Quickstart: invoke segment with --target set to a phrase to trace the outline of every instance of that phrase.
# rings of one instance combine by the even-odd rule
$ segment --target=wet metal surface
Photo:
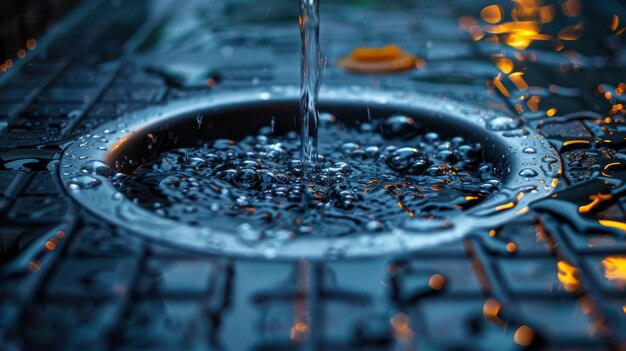
[[[542,171],[542,166],[560,168],[559,164],[549,163],[545,159],[557,159],[558,155],[539,134],[526,130],[525,137],[507,136],[519,126],[513,116],[443,99],[403,92],[366,89],[357,86],[331,89],[322,93],[322,106],[337,110],[340,122],[361,114],[365,120],[368,110],[375,115],[405,112],[432,130],[464,136],[485,146],[488,160],[492,162],[505,183],[495,196],[464,213],[439,220],[409,220],[401,227],[385,233],[368,234],[350,233],[348,238],[321,239],[313,236],[284,241],[277,247],[275,242],[249,244],[239,239],[235,227],[246,222],[215,218],[215,224],[210,226],[193,226],[158,215],[135,204],[120,193],[107,179],[112,170],[104,172],[88,167],[95,161],[103,162],[103,167],[129,173],[147,159],[169,148],[195,145],[198,139],[230,136],[232,126],[238,126],[240,134],[246,124],[251,134],[255,125],[262,125],[274,116],[278,126],[290,128],[298,91],[292,87],[280,87],[211,96],[138,112],[105,125],[80,138],[67,149],[61,162],[61,179],[71,196],[102,218],[154,239],[202,251],[257,257],[300,258],[348,257],[378,255],[391,252],[405,252],[438,244],[458,238],[479,227],[486,231],[516,216],[534,200],[551,194],[553,176]],[[203,115],[205,126],[198,128],[197,115]],[[456,124],[455,128],[445,128],[450,123]],[[526,149],[534,152],[511,152]]]
[[[512,165],[507,180],[529,178],[544,194],[519,193],[520,184],[481,203],[485,212],[457,238],[423,234],[420,249],[366,250],[341,255],[343,246],[332,247],[310,238],[312,250],[278,250],[267,257],[238,244],[208,250],[211,235],[193,239],[177,224],[157,242],[144,228],[153,228],[155,215],[145,211],[135,218],[122,220],[114,211],[117,203],[128,203],[108,182],[108,167],[131,170],[139,164],[113,164],[130,154],[133,160],[173,145],[154,144],[152,151],[130,147],[151,144],[133,131],[144,121],[155,135],[165,135],[153,121],[171,118],[198,132],[197,113],[228,97],[257,105],[286,95],[297,112],[300,66],[297,4],[286,1],[86,1],[50,36],[26,41],[10,66],[0,74],[0,349],[117,350],[141,349],[238,350],[509,350],[624,349],[626,344],[626,216],[624,210],[624,107],[626,92],[626,7],[620,1],[385,1],[321,1],[321,46],[328,63],[324,71],[325,99],[354,98],[356,102],[375,101],[390,94],[385,103],[418,104],[424,118],[441,123],[434,129],[455,131],[465,117],[484,133],[477,138],[500,140],[487,158]],[[337,63],[347,58],[371,69],[405,56],[415,56],[414,68],[381,74],[353,73]],[[480,121],[475,109],[495,115]],[[272,126],[269,113],[257,127]],[[127,116],[128,125],[115,126],[120,116]],[[507,143],[533,143],[507,150]],[[231,132],[248,133],[236,123]],[[406,100],[394,90],[417,98]],[[328,94],[343,88],[342,97]],[[444,118],[431,118],[438,110]]]

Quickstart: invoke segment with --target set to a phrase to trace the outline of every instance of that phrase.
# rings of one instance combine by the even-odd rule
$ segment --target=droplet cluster
[[[295,235],[339,236],[355,233],[391,230],[413,220],[444,219],[459,211],[472,207],[502,187],[492,165],[484,160],[481,145],[458,136],[449,138],[426,130],[411,117],[400,115],[347,127],[330,114],[322,114],[319,135],[321,169],[319,173],[304,175],[299,157],[300,148],[298,135],[293,132],[275,136],[269,127],[261,128],[257,135],[250,135],[238,141],[223,139],[213,140],[193,149],[178,149],[164,153],[157,159],[141,166],[131,175],[116,175],[115,182],[129,198],[161,215],[195,225],[212,227],[246,223],[263,232],[272,233],[283,232]]]

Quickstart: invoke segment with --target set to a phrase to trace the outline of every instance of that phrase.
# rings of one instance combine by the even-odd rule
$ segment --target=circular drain
[[[560,167],[558,155],[541,136],[525,128],[521,120],[492,110],[415,93],[345,87],[322,90],[319,109],[335,114],[339,120],[350,122],[372,115],[386,117],[399,113],[409,115],[432,131],[447,135],[459,135],[483,146],[486,160],[494,164],[504,185],[499,192],[472,208],[445,220],[412,220],[401,228],[381,233],[361,233],[340,237],[297,237],[292,240],[251,241],[242,239],[236,227],[210,226],[198,227],[163,217],[134,203],[122,195],[109,179],[113,170],[129,174],[142,164],[169,150],[196,146],[199,142],[221,138],[239,139],[273,123],[284,130],[293,129],[294,119],[298,112],[299,89],[295,87],[274,87],[269,89],[223,93],[140,111],[103,125],[92,133],[81,137],[66,150],[61,161],[61,180],[72,197],[102,219],[150,239],[196,251],[224,255],[265,258],[294,259],[303,257],[314,259],[362,257],[415,250],[459,238],[473,230],[492,229],[526,211],[527,204],[551,193]]]

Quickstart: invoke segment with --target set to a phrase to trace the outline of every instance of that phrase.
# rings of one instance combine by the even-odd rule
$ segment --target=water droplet
[[[236,230],[238,239],[248,245],[253,245],[257,243],[261,240],[262,236],[261,232],[255,229],[251,225],[247,223],[242,223],[244,224],[239,225]]]
[[[490,119],[486,123],[486,127],[491,130],[496,131],[505,131],[515,129],[521,127],[521,120],[513,117],[497,116]]]
[[[374,232],[378,232],[383,230],[383,226],[381,222],[374,220],[372,221],[367,222],[366,227],[368,231]]]
[[[80,175],[71,179],[69,183],[69,188],[72,190],[82,190],[95,188],[101,184],[101,181],[89,175]]]
[[[197,116],[196,114],[196,119],[198,126],[198,130],[202,129],[201,128],[201,125],[203,121],[204,115],[200,114],[198,114]]]
[[[499,189],[502,184],[491,182],[495,177],[493,167],[483,157],[482,147],[472,139],[433,134],[417,134],[412,139],[388,138],[380,134],[384,119],[374,115],[372,121],[350,126],[335,122],[329,115],[329,121],[322,129],[323,150],[319,173],[303,179],[298,133],[273,135],[267,122],[266,131],[237,140],[216,139],[194,148],[183,148],[170,151],[156,159],[142,165],[122,182],[115,182],[129,198],[136,198],[147,190],[167,200],[160,203],[168,218],[198,226],[210,226],[214,217],[232,219],[236,229],[242,222],[250,224],[235,230],[236,241],[254,242],[261,238],[262,247],[277,247],[288,240],[306,237],[338,238],[351,233],[367,233],[396,230],[407,219],[416,217],[425,218],[437,213],[443,220],[457,215],[460,210],[446,212],[433,210],[434,203],[459,201],[474,192],[481,195],[472,205],[489,197],[488,193]],[[386,125],[401,136],[412,135],[417,127],[409,117],[397,116]],[[136,204],[145,208],[157,199]],[[329,252],[332,257],[338,248],[330,248]],[[462,190],[455,189],[455,184],[462,184]],[[185,209],[191,206],[194,212]]]
[[[113,172],[110,166],[103,162],[98,160],[92,160],[86,162],[82,164],[80,170],[82,173],[100,175],[109,178]]]
[[[529,178],[537,176],[538,174],[535,170],[528,168],[521,170],[519,173],[520,176],[527,178]]]
[[[534,154],[538,151],[534,148],[530,147],[527,147],[523,149],[523,152],[529,154]]]

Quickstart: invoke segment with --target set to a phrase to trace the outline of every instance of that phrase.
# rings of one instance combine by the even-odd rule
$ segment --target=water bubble
[[[464,138],[459,136],[452,138],[450,142],[451,142],[454,147],[458,147],[465,142]]]
[[[387,160],[387,164],[393,169],[397,171],[402,171],[409,167],[417,158],[420,154],[419,150],[415,148],[407,147],[403,147],[392,152],[390,156]]]
[[[378,156],[380,152],[380,148],[377,146],[368,146],[365,150],[366,155],[371,158],[374,158]]]
[[[199,171],[208,167],[210,167],[209,166],[208,162],[204,159],[199,157],[190,157],[187,162],[188,165],[194,169]]]
[[[435,165],[428,167],[424,173],[432,177],[442,176],[446,174],[450,169],[450,165],[443,163],[439,166]]]
[[[382,127],[382,131],[383,135],[387,138],[392,138],[409,139],[415,137],[422,129],[421,125],[418,124],[413,118],[405,116],[400,115],[396,115],[388,118],[383,122]]]
[[[385,120],[374,118],[371,122],[349,125],[331,121],[320,130],[321,148],[319,173],[303,176],[300,158],[300,139],[298,133],[272,134],[269,125],[256,135],[249,135],[237,140],[217,139],[194,148],[185,148],[169,151],[158,158],[142,165],[119,182],[115,182],[130,199],[140,198],[137,204],[152,211],[158,210],[150,205],[159,201],[166,217],[195,226],[210,227],[218,217],[236,229],[243,221],[262,234],[248,232],[244,226],[236,230],[237,240],[253,242],[262,235],[263,247],[275,247],[291,237],[309,237],[338,238],[351,233],[395,230],[410,216],[426,216],[428,205],[435,203],[452,203],[471,194],[479,194],[479,201],[488,197],[488,191],[496,191],[502,184],[489,182],[495,178],[492,166],[484,161],[481,146],[461,137],[451,138],[440,134],[417,135],[410,139],[385,137],[380,130]],[[396,116],[393,131],[404,137],[415,127],[407,116]],[[449,219],[447,212],[440,211],[436,214]]]
[[[440,137],[439,134],[432,132],[430,132],[425,134],[425,138],[428,143],[434,143],[439,140]]]
[[[427,159],[418,159],[410,165],[410,166],[406,171],[407,174],[412,175],[420,175],[424,173],[428,168],[431,164]]]
[[[479,157],[480,153],[479,152],[476,148],[469,145],[460,145],[457,150],[459,156],[461,161],[466,162],[464,163],[472,164],[478,161],[479,161]]]
[[[480,187],[485,190],[490,192],[498,190],[497,189],[497,188],[494,184],[488,183],[482,183]]]
[[[356,144],[352,142],[348,142],[350,143],[344,143],[341,147],[343,151],[349,154],[355,150],[359,149],[359,145]]]
[[[437,153],[437,157],[441,160],[450,164],[453,164],[457,163],[458,159],[455,153],[451,150],[442,150]]]
[[[234,174],[233,179],[233,183],[237,186],[243,189],[250,189],[256,187],[259,181],[259,177],[258,174],[255,170],[251,169],[241,169]]]

